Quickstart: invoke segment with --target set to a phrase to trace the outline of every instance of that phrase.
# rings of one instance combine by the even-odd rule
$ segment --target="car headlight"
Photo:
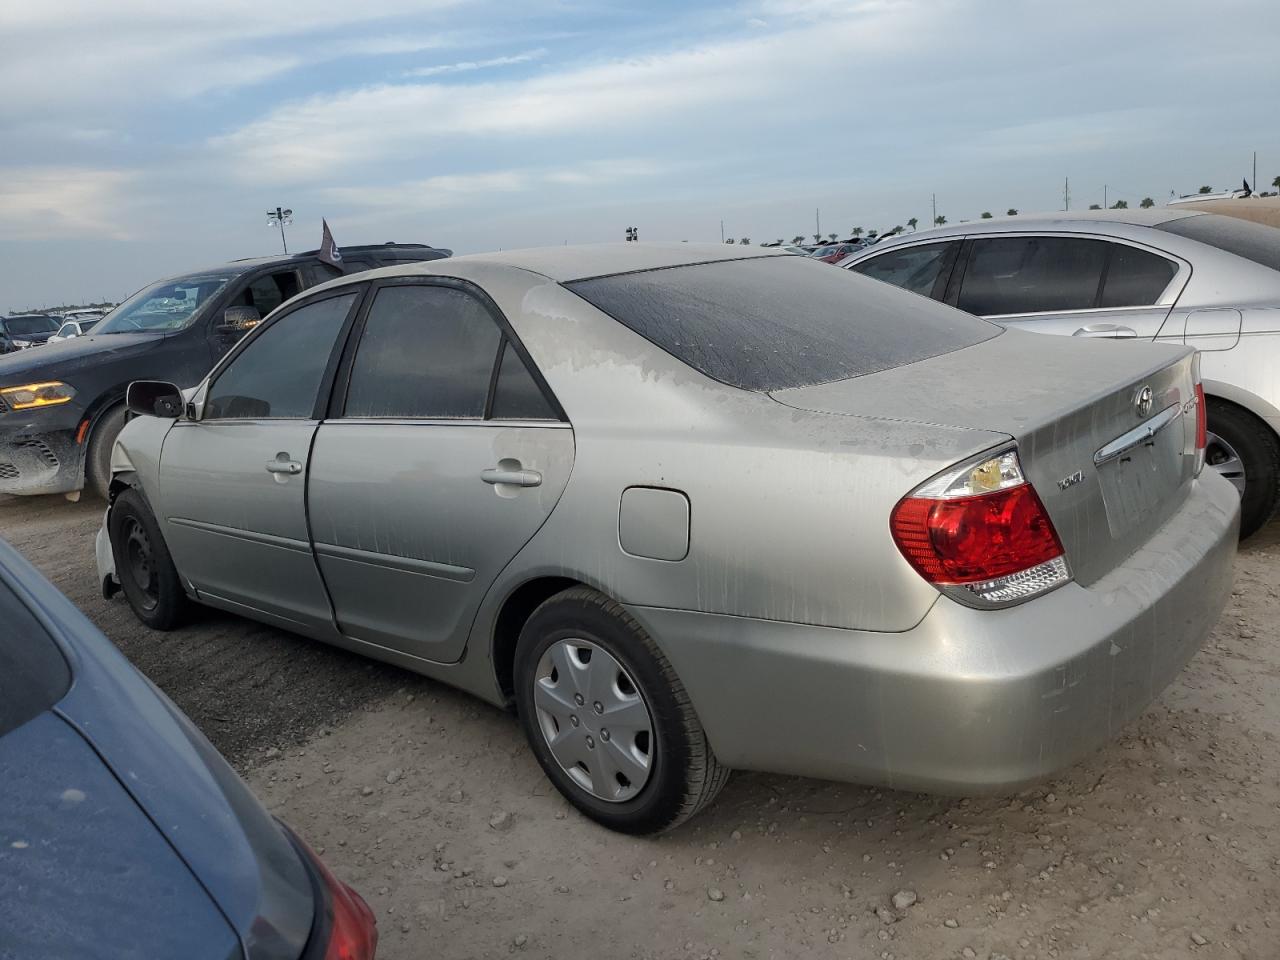
[[[0,388],[0,394],[10,409],[17,411],[61,404],[72,400],[76,394],[74,388],[67,384],[57,381],[49,381],[4,388]]]
[[[12,342],[16,348],[21,349],[30,348],[33,342],[24,340],[14,339]]]

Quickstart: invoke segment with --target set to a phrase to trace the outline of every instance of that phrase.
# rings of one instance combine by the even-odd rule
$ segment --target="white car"
[[[49,338],[50,343],[69,339],[86,334],[100,321],[101,315],[93,317],[88,317],[81,319],[66,319],[58,329],[56,333]]]

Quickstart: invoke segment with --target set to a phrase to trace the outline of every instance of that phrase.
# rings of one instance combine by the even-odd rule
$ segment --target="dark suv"
[[[10,353],[33,346],[45,344],[58,329],[61,318],[43,315],[20,315],[0,318],[0,353]]]
[[[20,494],[74,493],[87,486],[105,498],[111,447],[125,420],[125,390],[133,380],[156,379],[193,387],[236,341],[271,311],[306,288],[342,275],[412,261],[425,261],[449,256],[451,251],[420,244],[341,247],[342,270],[319,260],[317,250],[290,256],[238,261],[151,284],[120,304],[87,335],[0,357],[0,493]]]

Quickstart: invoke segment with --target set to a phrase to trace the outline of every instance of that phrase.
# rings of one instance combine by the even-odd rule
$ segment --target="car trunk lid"
[[[1010,330],[997,338],[940,356],[863,377],[771,393],[775,400],[805,410],[913,421],[998,432],[1016,440],[1023,467],[1054,522],[1075,579],[1086,586],[1104,575],[1145,542],[1185,500],[1196,469],[1193,352],[1183,347],[1050,337]]]

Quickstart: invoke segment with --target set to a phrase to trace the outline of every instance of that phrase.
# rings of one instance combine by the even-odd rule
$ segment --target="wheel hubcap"
[[[1210,432],[1206,434],[1205,462],[1236,487],[1238,494],[1243,495],[1246,484],[1246,475],[1243,462],[1236,450],[1219,435]]]
[[[597,645],[581,639],[563,639],[552,644],[541,657],[535,674],[533,696],[537,725],[556,762],[577,785],[598,799],[616,803],[628,800],[640,793],[651,773],[655,754],[651,714],[631,676],[613,656]]]
[[[140,602],[145,609],[152,610],[159,602],[159,588],[154,568],[150,540],[145,530],[137,519],[130,517],[125,532],[125,554],[128,571],[141,596]]]

